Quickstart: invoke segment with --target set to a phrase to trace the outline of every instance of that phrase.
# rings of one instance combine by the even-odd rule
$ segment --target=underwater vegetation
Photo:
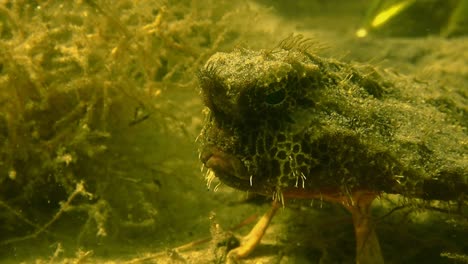
[[[185,191],[191,188],[203,188],[204,184],[195,177],[198,166],[191,158],[196,156],[192,143],[198,129],[197,118],[201,112],[196,85],[196,71],[212,53],[240,38],[239,25],[249,20],[228,25],[220,10],[234,9],[234,4],[213,5],[211,1],[1,1],[0,10],[0,240],[2,256],[24,244],[45,245],[44,241],[73,241],[75,247],[95,246],[102,243],[130,237],[146,232],[155,236],[165,225],[178,228],[166,214],[181,213],[177,217],[185,218],[179,204],[195,202],[194,198]]]
[[[272,199],[245,195],[214,181],[217,192],[208,191],[200,167],[195,139],[203,126],[203,104],[197,79],[206,62],[215,52],[229,52],[246,47],[252,50],[273,48],[291,32],[304,30],[304,25],[288,22],[264,1],[169,0],[134,1],[86,0],[66,1],[0,0],[0,263],[101,263],[107,261],[122,263],[222,263],[228,250],[236,246],[234,234],[247,232],[256,215],[263,213]],[[449,263],[466,261],[468,246],[463,238],[467,233],[466,201],[432,202],[382,195],[373,209],[384,259],[396,263],[435,259]],[[289,201],[281,208],[262,242],[267,244],[262,253],[249,257],[244,263],[253,263],[258,260],[266,263],[280,259],[285,263],[349,263],[354,261],[354,237],[349,215],[340,208],[319,200],[314,202]],[[467,70],[462,52],[454,59],[447,56],[454,49],[463,50],[466,45],[461,41],[415,48],[406,42],[375,41],[370,37],[355,45],[339,33],[337,38],[317,40],[343,44],[341,51],[319,50],[340,58],[350,50],[361,50],[364,60],[393,58],[391,66],[407,73],[427,62],[428,54],[437,49],[441,52],[434,55],[448,59],[432,63],[430,76],[444,80],[437,94],[427,95],[427,100],[463,126],[467,125],[466,90],[462,89]],[[339,1],[314,1],[313,6],[327,5],[330,11]],[[427,75],[420,74],[407,82],[426,82]],[[268,97],[273,104],[281,101],[281,92]],[[332,28],[333,23],[322,22],[315,27],[326,25]],[[365,2],[356,1],[355,11]],[[318,35],[324,37],[331,33],[321,31]],[[458,96],[449,96],[455,89]]]

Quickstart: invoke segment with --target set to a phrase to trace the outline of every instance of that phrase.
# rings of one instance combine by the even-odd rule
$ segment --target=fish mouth
[[[248,173],[247,169],[243,163],[239,158],[232,154],[224,152],[215,147],[205,147],[200,154],[200,160],[204,163],[205,167],[214,172],[215,176],[222,182],[231,187],[242,190],[252,190],[251,179]]]

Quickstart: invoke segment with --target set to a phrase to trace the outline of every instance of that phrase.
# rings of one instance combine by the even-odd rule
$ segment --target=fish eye
[[[275,105],[279,104],[283,102],[286,96],[286,91],[283,89],[279,89],[281,90],[278,90],[266,95],[265,100],[266,103],[271,105]]]

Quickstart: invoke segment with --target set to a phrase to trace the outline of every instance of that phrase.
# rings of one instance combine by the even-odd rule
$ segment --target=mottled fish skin
[[[273,195],[295,189],[307,192],[322,192],[326,190],[344,193],[359,190],[402,194],[413,197],[447,200],[461,199],[468,191],[468,139],[466,127],[449,113],[443,111],[428,98],[437,87],[369,66],[343,63],[332,59],[325,59],[307,52],[292,40],[275,49],[255,51],[246,49],[238,49],[228,53],[215,53],[198,73],[203,101],[207,108],[205,124],[199,137],[200,147],[200,159],[210,171],[224,183],[235,188],[268,195]]]

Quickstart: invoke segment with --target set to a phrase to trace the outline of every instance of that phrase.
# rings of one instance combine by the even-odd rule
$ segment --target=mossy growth
[[[197,95],[195,75],[201,65],[214,51],[234,44],[243,35],[238,24],[249,23],[247,19],[239,19],[236,26],[220,15],[244,8],[228,3],[215,5],[213,1],[119,1],[95,0],[73,1],[26,1],[1,1],[0,10],[0,208],[2,254],[25,243],[39,243],[45,239],[56,241],[71,240],[79,247],[90,247],[124,239],[145,237],[157,245],[162,241],[153,238],[168,230],[175,230],[188,223],[176,223],[172,211],[178,211],[183,219],[191,218],[196,212],[179,209],[185,204],[198,202],[188,190],[196,188],[204,191],[203,184],[197,177],[196,151],[191,147],[198,125],[197,117],[202,108]],[[72,197],[79,185],[82,190]]]
[[[229,53],[218,53],[212,56],[203,69],[200,78],[203,98],[209,110],[205,127],[200,135],[202,160],[223,181],[233,187],[269,195],[278,191],[286,192],[301,185],[305,192],[321,192],[325,189],[333,191],[340,190],[344,193],[360,190],[402,194],[410,197],[459,201],[464,204],[468,186],[468,167],[466,122],[459,120],[459,113],[464,111],[463,105],[450,105],[451,111],[441,110],[437,101],[448,96],[454,101],[467,100],[455,91],[446,96],[437,85],[416,82],[410,78],[383,71],[371,66],[345,63],[332,59],[322,58],[306,51],[308,42],[299,36],[287,39],[277,48],[266,50],[237,49]]]
[[[450,112],[436,103],[445,90],[431,82],[423,83],[408,77],[367,65],[348,63],[318,56],[308,47],[314,44],[299,35],[285,39],[278,47],[265,50],[254,50],[243,48],[217,53],[208,60],[199,76],[204,102],[207,107],[205,125],[199,137],[201,160],[207,168],[206,178],[209,183],[216,177],[222,182],[234,188],[267,196],[286,205],[292,199],[321,199],[342,204],[351,212],[356,233],[356,262],[361,263],[383,263],[383,259],[370,214],[366,211],[378,195],[399,194],[409,200],[405,206],[413,207],[408,214],[420,208],[455,214],[460,223],[466,222],[466,194],[468,190],[468,167],[466,123],[459,117],[466,107],[466,97],[455,89],[443,96],[459,103],[450,105]],[[443,200],[448,202],[433,205],[431,200]],[[464,250],[466,246],[450,247],[457,251]],[[435,223],[440,219],[433,218],[424,223]],[[368,198],[359,195],[363,193],[371,193]]]

